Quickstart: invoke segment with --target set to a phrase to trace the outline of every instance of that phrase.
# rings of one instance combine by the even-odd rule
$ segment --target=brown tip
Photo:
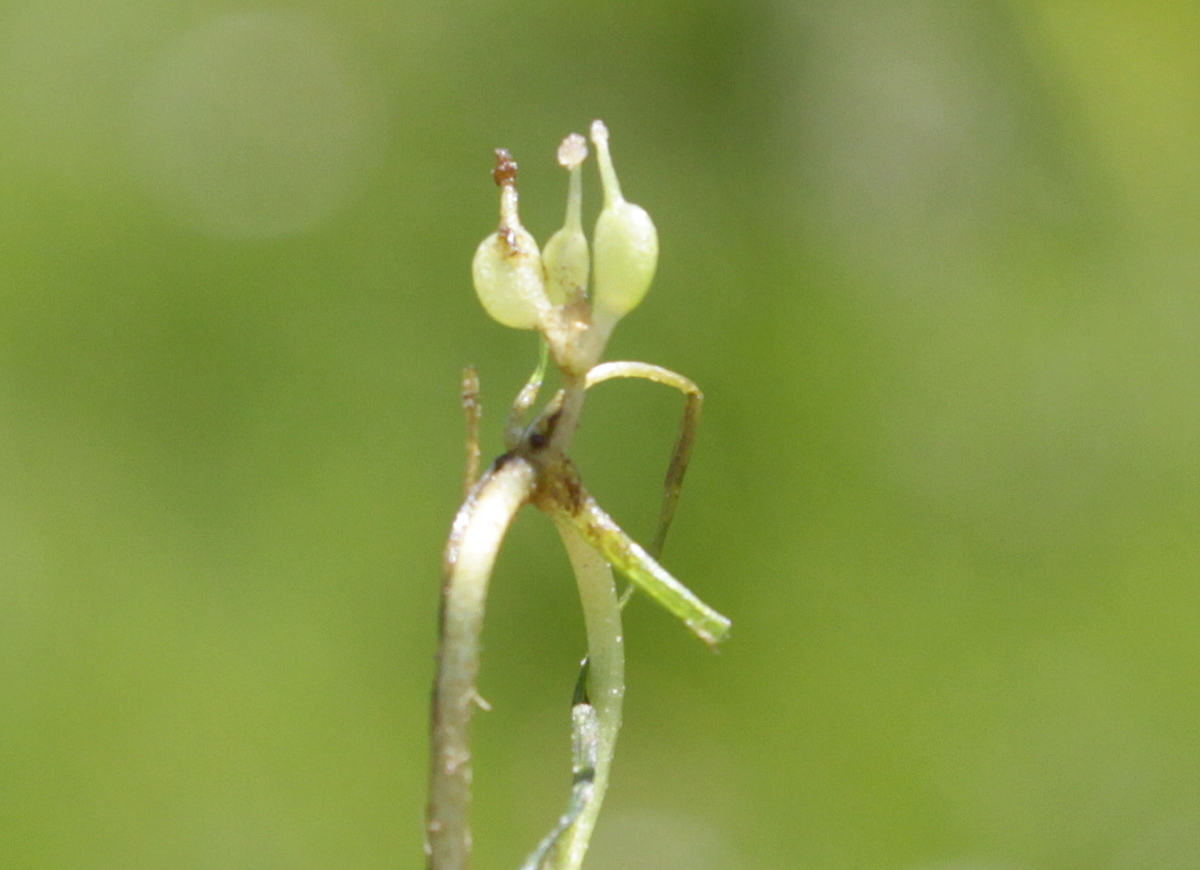
[[[503,186],[509,184],[515,184],[517,176],[518,166],[511,154],[507,149],[500,148],[495,150],[496,163],[493,172],[493,177],[497,186]]]

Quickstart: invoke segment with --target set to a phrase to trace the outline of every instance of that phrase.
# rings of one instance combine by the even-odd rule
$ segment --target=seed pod
[[[550,309],[550,303],[546,293],[543,266],[536,241],[520,222],[518,211],[518,196],[516,184],[517,165],[507,150],[497,149],[494,177],[501,190],[499,229],[482,241],[475,253],[472,265],[473,282],[478,298],[489,315],[503,325],[521,329],[531,329],[536,327],[542,314]]]
[[[581,135],[573,133],[564,139],[558,150],[558,162],[570,172],[569,190],[566,215],[563,227],[551,236],[544,248],[542,256],[545,269],[548,297],[556,305],[583,300],[586,295],[589,266],[589,253],[587,240],[582,228],[581,217],[582,188],[580,167],[588,154],[586,142]]]
[[[604,196],[604,206],[598,218],[593,238],[593,308],[596,320],[614,322],[634,309],[646,295],[655,273],[658,256],[657,231],[647,212],[643,208],[624,200],[608,149],[608,130],[598,119],[591,126],[591,137],[596,148]]]

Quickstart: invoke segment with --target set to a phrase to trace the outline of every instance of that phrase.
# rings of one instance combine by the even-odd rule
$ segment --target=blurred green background
[[[706,417],[665,564],[734,622],[734,638],[714,657],[643,598],[628,610],[628,716],[591,870],[1180,870],[1200,863],[1200,53],[1200,7],[1190,2],[647,0],[577,4],[542,2],[7,0],[0,9],[0,868],[288,870],[419,867],[441,546],[459,497],[462,454],[457,378],[468,361],[482,371],[489,455],[498,453],[502,414],[536,357],[533,337],[489,322],[469,288],[469,257],[496,220],[490,148],[508,146],[521,162],[524,221],[543,241],[561,220],[566,178],[552,158],[561,136],[604,117],[627,195],[654,215],[664,249],[655,290],[617,332],[609,357],[645,359],[691,375],[708,393]],[[496,709],[477,717],[476,869],[513,869],[557,816],[568,786],[568,699],[584,640],[572,583],[548,522],[531,512],[513,530],[494,581],[480,688]],[[577,451],[589,487],[635,537],[650,538],[680,400],[658,386],[616,382],[591,397]]]

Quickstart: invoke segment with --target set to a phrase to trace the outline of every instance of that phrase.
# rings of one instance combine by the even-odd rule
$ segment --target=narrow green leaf
[[[731,621],[706,604],[675,578],[622,530],[608,514],[588,495],[584,494],[576,512],[563,511],[563,515],[579,530],[582,536],[628,579],[679,619],[703,641],[713,647],[727,637]]]
[[[521,870],[553,870],[562,863],[557,856],[551,865],[546,864],[547,859],[560,843],[563,836],[584,812],[593,797],[601,737],[599,721],[595,710],[591,704],[583,702],[574,704],[572,711],[572,754],[573,783],[566,810],[554,828],[542,841],[522,865]]]

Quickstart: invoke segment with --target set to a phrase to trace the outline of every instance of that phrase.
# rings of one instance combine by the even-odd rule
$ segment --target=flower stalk
[[[529,461],[508,455],[496,463],[472,489],[458,513],[446,549],[437,672],[432,700],[430,789],[426,831],[430,867],[439,870],[466,870],[471,847],[468,819],[471,796],[472,772],[469,727],[474,708],[482,701],[475,684],[479,668],[479,643],[489,582],[500,545],[519,509],[529,500],[537,481],[537,470]]]
[[[517,165],[507,151],[498,150],[494,177],[500,188],[500,226],[479,245],[471,268],[476,292],[487,313],[506,326],[537,330],[544,340],[542,361],[514,403],[505,427],[507,450],[478,481],[478,381],[471,369],[463,379],[463,404],[468,417],[467,490],[446,545],[439,648],[432,706],[430,784],[426,834],[429,870],[467,870],[472,846],[468,822],[472,779],[469,727],[475,706],[485,706],[476,688],[487,591],[499,548],[519,509],[533,503],[555,522],[575,575],[584,615],[588,655],[572,710],[573,786],[566,812],[521,870],[579,870],[605,793],[622,714],[624,691],[624,653],[621,608],[613,580],[613,565],[712,647],[727,635],[730,621],[702,602],[657,562],[657,555],[672,518],[694,437],[702,395],[690,380],[659,367],[630,362],[599,363],[613,326],[640,303],[652,280],[658,256],[657,233],[646,211],[624,199],[610,156],[607,128],[598,120],[592,126],[605,200],[594,234],[594,255],[582,231],[580,167],[588,155],[586,140],[574,133],[562,142],[557,157],[570,176],[565,223],[541,251],[518,217]],[[607,379],[640,377],[680,389],[688,398],[684,421],[664,487],[664,505],[652,555],[623,532],[586,491],[567,453],[579,425],[587,389]],[[560,371],[562,386],[530,424],[525,422],[541,388],[547,355]]]

